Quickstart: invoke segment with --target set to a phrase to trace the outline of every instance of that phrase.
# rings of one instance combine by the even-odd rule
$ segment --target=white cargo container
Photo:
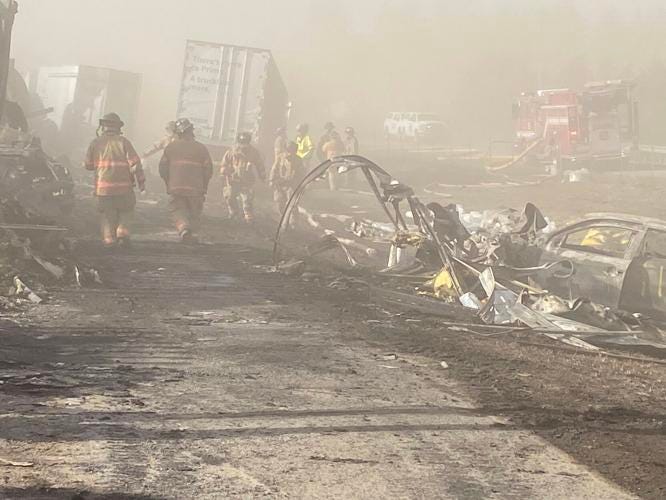
[[[275,129],[287,124],[289,105],[287,91],[271,53],[267,50],[223,44],[194,41],[187,41],[183,74],[178,105],[178,117],[189,118],[196,125],[198,138],[211,146],[230,147],[239,132],[245,131],[252,132],[260,149],[267,154],[272,148]]]
[[[61,128],[74,114],[79,126],[97,127],[99,118],[109,112],[119,113],[125,123],[127,133],[132,134],[136,121],[140,97],[142,78],[140,74],[110,69],[87,66],[60,66],[56,67],[44,67],[30,74],[29,85],[31,91],[37,93],[42,100],[45,107],[51,107],[55,110],[48,116]]]

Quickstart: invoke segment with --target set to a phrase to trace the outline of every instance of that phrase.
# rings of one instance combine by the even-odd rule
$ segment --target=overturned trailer
[[[59,66],[43,67],[30,73],[28,81],[28,87],[32,94],[39,96],[44,106],[50,109],[49,117],[59,129],[61,152],[79,157],[90,138],[95,136],[99,118],[110,112],[118,113],[122,117],[126,131],[130,136],[135,131],[142,81],[141,74],[107,68],[79,65]]]
[[[275,130],[286,125],[289,111],[289,101],[287,91],[272,53],[268,50],[233,45],[189,40],[186,44],[184,67],[178,102],[178,116],[190,119],[197,128],[197,136],[208,145],[219,151],[226,149],[234,143],[237,134],[241,132],[252,132],[259,148],[266,156],[272,151]]]

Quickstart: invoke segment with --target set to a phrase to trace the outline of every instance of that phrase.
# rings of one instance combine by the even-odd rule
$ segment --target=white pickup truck
[[[390,140],[395,138],[419,141],[434,141],[442,139],[445,131],[445,124],[436,114],[432,113],[404,112],[391,112],[384,121],[384,129],[387,139]]]

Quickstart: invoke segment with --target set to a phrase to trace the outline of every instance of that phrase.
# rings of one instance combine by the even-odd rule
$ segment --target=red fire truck
[[[533,93],[524,93],[514,105],[513,113],[516,138],[516,148],[519,152],[528,151],[531,159],[545,163],[562,162],[575,162],[592,167],[626,162],[631,154],[638,149],[638,119],[637,104],[633,96],[633,83],[624,81],[608,81],[587,84],[582,92],[565,89],[544,90]]]

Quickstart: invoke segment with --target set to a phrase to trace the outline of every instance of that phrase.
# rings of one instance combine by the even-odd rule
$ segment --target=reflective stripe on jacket
[[[208,150],[205,146],[192,138],[184,138],[176,140],[167,146],[160,162],[160,176],[166,181],[168,194],[183,196],[201,196],[207,193],[208,185],[213,173],[212,159]]]
[[[263,159],[258,150],[251,145],[242,145],[238,144],[226,152],[222,161],[221,174],[225,179],[228,184],[239,184],[247,186],[251,186],[255,183],[257,176],[263,180],[266,175],[264,163]]]
[[[142,188],[145,180],[139,157],[129,140],[119,134],[105,134],[93,140],[88,149],[85,161],[85,168],[95,172],[95,195],[100,196],[109,196],[126,194],[132,191],[136,181]]]

